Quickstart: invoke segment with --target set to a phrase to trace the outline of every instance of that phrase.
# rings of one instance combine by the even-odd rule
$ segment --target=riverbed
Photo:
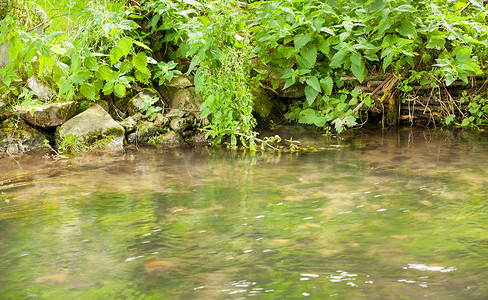
[[[142,148],[119,155],[90,155],[67,158],[56,158],[33,154],[16,157],[6,157],[0,160],[0,299],[277,299],[485,299],[488,291],[488,136],[482,133],[430,128],[369,129],[365,128],[342,138],[328,138],[315,133],[295,132],[294,140],[301,140],[322,150],[314,152],[298,153],[259,152],[254,154],[213,148],[167,149]]]

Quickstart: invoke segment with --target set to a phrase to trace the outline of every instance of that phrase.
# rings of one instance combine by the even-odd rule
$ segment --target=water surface
[[[37,156],[7,157],[0,160],[0,299],[241,299],[254,297],[260,299],[336,298],[345,299],[484,299],[488,293],[488,183],[488,138],[481,134],[428,129],[403,129],[388,131],[364,129],[349,139],[327,139],[314,135],[314,142],[325,150],[312,153],[295,154],[259,153],[255,155],[203,148],[171,150],[143,149],[129,152],[122,156],[91,156],[57,160]]]

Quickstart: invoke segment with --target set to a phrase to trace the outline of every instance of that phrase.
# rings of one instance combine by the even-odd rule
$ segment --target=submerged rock
[[[45,128],[55,127],[61,125],[74,116],[76,111],[76,103],[72,102],[66,102],[64,103],[53,103],[41,105],[35,105],[31,106],[27,109],[22,107],[16,107],[16,110],[25,121],[33,125],[38,126]]]
[[[0,152],[6,152],[9,154],[13,154],[22,153],[34,150],[38,150],[47,149],[48,147],[45,143],[46,138],[36,130],[30,127],[22,120],[17,120],[13,118],[9,118],[0,124]]]
[[[98,105],[94,105],[82,113],[74,117],[58,128],[57,133],[57,143],[58,147],[66,146],[66,142],[76,143],[80,143],[84,146],[86,150],[96,150],[119,151],[123,151],[124,141],[124,128],[115,121],[103,108]]]

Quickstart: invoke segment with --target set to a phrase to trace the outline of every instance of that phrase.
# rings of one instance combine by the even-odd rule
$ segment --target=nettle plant
[[[255,41],[261,62],[273,66],[282,73],[286,88],[298,82],[306,85],[305,90],[306,100],[293,106],[287,117],[300,123],[316,125],[328,129],[330,122],[335,123],[337,132],[342,130],[342,125],[355,126],[358,115],[353,113],[359,97],[366,108],[372,100],[353,91],[339,79],[343,76],[354,76],[360,83],[370,73],[391,73],[400,78],[410,69],[435,69],[448,86],[459,79],[467,83],[469,76],[482,74],[486,66],[487,54],[486,47],[488,43],[486,19],[487,10],[483,6],[481,1],[471,1],[472,6],[461,14],[460,9],[466,4],[461,2],[391,1],[382,0],[364,1],[275,0],[258,3],[254,20]]]

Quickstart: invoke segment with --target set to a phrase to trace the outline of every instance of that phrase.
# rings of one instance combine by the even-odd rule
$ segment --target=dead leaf
[[[374,210],[377,210],[381,208],[381,206],[379,205],[373,205],[369,206]]]
[[[419,201],[420,203],[426,206],[432,206],[433,205],[430,201],[426,200],[421,200],[423,201]]]
[[[36,282],[39,283],[64,283],[67,279],[67,271],[63,271],[63,272],[55,274],[50,274],[42,276],[36,279]]]

